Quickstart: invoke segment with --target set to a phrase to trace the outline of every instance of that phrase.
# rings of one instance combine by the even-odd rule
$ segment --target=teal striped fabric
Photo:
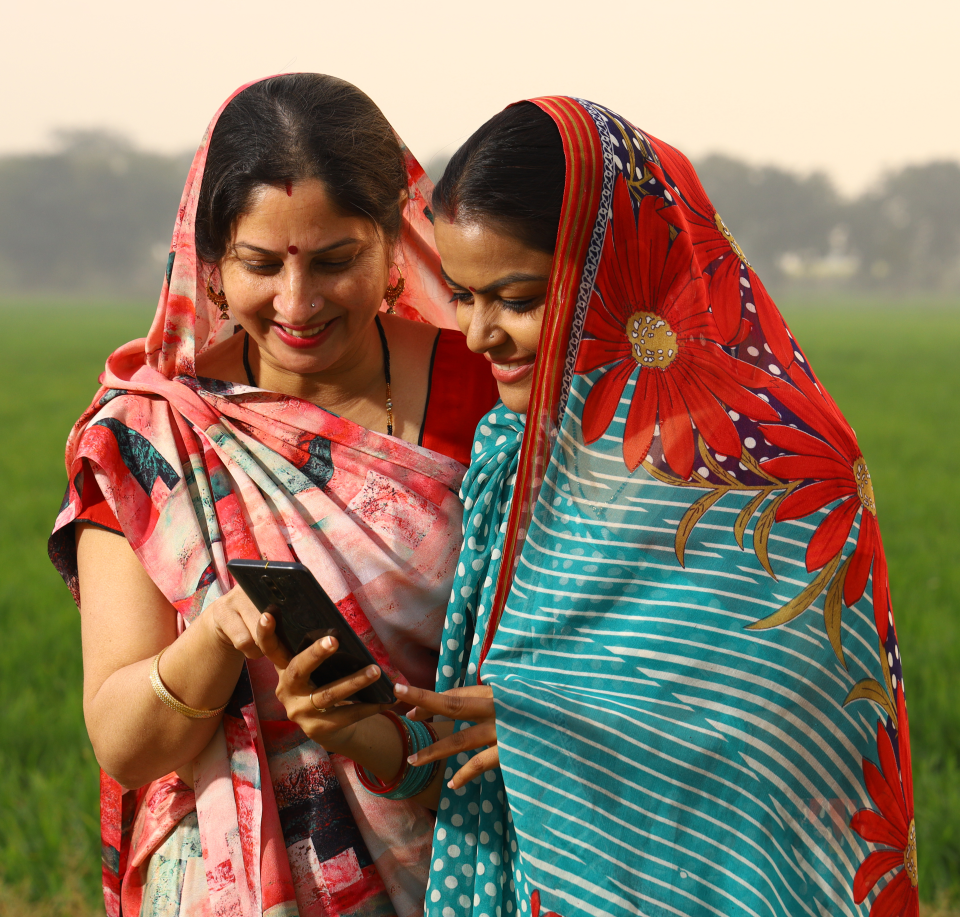
[[[498,405],[479,427],[473,461],[463,484],[465,543],[448,613],[437,685],[440,691],[478,679],[494,687],[501,768],[441,797],[426,906],[427,917],[511,917],[515,914],[608,917],[808,917],[917,914],[916,847],[904,687],[869,476],[852,434],[787,331],[781,339],[756,316],[745,337],[728,342],[707,310],[708,285],[686,280],[702,303],[698,329],[683,337],[685,314],[670,312],[663,293],[639,283],[626,303],[616,300],[627,281],[607,264],[634,257],[623,235],[637,231],[644,254],[635,265],[690,255],[696,227],[661,212],[684,194],[697,203],[676,153],[604,110],[579,102],[608,137],[604,152],[610,195],[597,218],[602,252],[596,274],[581,286],[582,336],[572,335],[567,387],[502,614],[486,658],[480,658],[500,570],[521,448],[527,448],[523,420]],[[678,331],[676,345],[691,356],[679,384],[711,390],[736,430],[739,460],[716,448],[724,426],[686,392],[693,465],[683,469],[683,430],[665,408],[664,370],[629,361],[618,391],[613,336],[600,363],[590,358],[613,315],[627,341],[637,314],[658,316]],[[618,132],[643,150],[654,186],[626,192],[624,143],[613,145]],[[645,435],[635,417],[658,397],[649,444],[632,463],[629,444]],[[744,315],[761,294],[746,261],[738,261],[734,281],[745,288]],[[661,249],[647,239],[663,230]],[[690,294],[686,314],[699,314]]]
[[[532,891],[539,889],[563,915],[853,915],[862,912],[850,900],[853,876],[869,848],[847,825],[854,810],[871,806],[861,776],[861,756],[875,757],[875,719],[864,706],[841,706],[856,681],[877,675],[872,616],[858,611],[846,625],[849,673],[841,673],[822,629],[803,619],[773,630],[749,631],[744,626],[772,612],[807,584],[802,556],[813,523],[796,522],[771,537],[774,560],[787,569],[773,595],[766,588],[767,575],[755,557],[740,549],[729,525],[699,525],[688,543],[686,570],[672,557],[675,528],[688,503],[644,471],[624,473],[616,434],[586,451],[572,412],[561,432],[507,607],[482,672],[495,691],[502,774],[491,772],[458,791],[445,790],[440,804],[426,914],[433,916],[527,913]],[[500,405],[486,420],[462,495],[467,506],[466,541],[445,631],[437,690],[474,682],[481,638],[499,568],[498,548],[520,443],[518,420]],[[581,402],[591,380],[582,379],[572,393]],[[733,517],[747,497],[724,508]]]

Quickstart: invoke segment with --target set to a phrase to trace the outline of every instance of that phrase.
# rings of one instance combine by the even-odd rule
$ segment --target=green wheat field
[[[99,306],[7,302],[0,309],[0,567],[0,914],[52,917],[100,914],[97,770],[82,721],[79,617],[66,589],[46,557],[46,540],[64,491],[63,444],[72,423],[91,398],[105,355],[121,342],[144,335],[153,310],[142,305]],[[953,913],[960,905],[960,302],[820,300],[787,302],[783,311],[815,368],[855,428],[874,479],[910,699],[921,890],[926,915]]]

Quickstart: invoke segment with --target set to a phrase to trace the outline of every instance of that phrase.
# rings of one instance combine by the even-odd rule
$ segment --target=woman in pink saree
[[[108,915],[414,915],[422,912],[433,826],[433,814],[416,799],[389,800],[359,789],[351,757],[377,774],[377,744],[398,742],[394,726],[370,704],[319,710],[322,745],[310,740],[286,715],[275,695],[278,673],[254,641],[259,614],[232,582],[226,562],[246,558],[301,562],[311,570],[393,681],[432,687],[445,608],[460,547],[462,508],[457,496],[476,423],[497,397],[487,363],[467,351],[439,277],[423,170],[399,143],[379,109],[355,87],[329,77],[294,73],[245,86],[218,111],[194,159],[180,205],[158,311],[147,338],[123,346],[108,359],[97,395],[68,438],[66,457],[69,484],[50,544],[51,556],[82,610],[85,718],[102,771],[103,876]],[[379,677],[376,666],[348,682],[354,689]]]

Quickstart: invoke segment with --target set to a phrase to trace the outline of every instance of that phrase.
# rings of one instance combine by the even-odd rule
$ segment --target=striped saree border
[[[560,131],[566,160],[566,178],[555,254],[546,296],[546,305],[523,442],[506,533],[502,560],[489,623],[486,630],[477,676],[480,683],[480,669],[493,641],[510,589],[534,503],[537,498],[551,450],[552,434],[559,422],[558,409],[574,312],[588,245],[596,223],[602,190],[604,165],[603,152],[594,121],[580,103],[569,97],[551,96],[529,100],[551,116]]]

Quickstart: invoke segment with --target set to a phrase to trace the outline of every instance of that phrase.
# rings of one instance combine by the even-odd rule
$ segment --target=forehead
[[[456,223],[437,218],[435,225],[435,237],[444,272],[454,282],[461,286],[479,289],[508,274],[521,273],[538,275],[549,274],[553,256],[528,247],[513,237],[482,223]]]
[[[322,182],[315,178],[286,185],[260,185],[253,191],[246,209],[237,220],[235,228],[236,241],[253,241],[249,236],[265,237],[284,236],[295,233],[301,236],[305,233],[315,242],[321,237],[347,234],[360,238],[373,234],[375,229],[370,221],[363,217],[344,213],[333,201]],[[308,240],[302,237],[301,242],[305,244]]]

